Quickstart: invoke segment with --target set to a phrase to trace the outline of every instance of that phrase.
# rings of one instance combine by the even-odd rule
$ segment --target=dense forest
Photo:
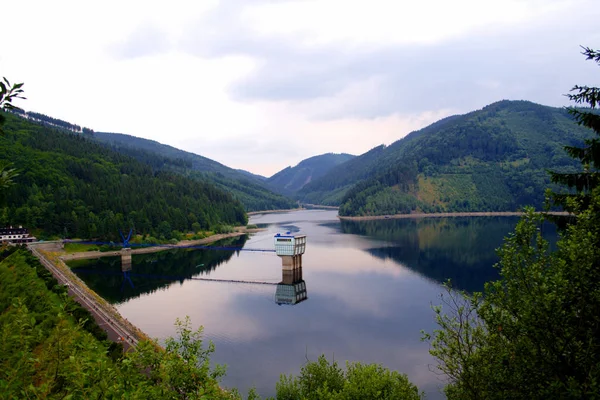
[[[280,193],[287,195],[292,195],[299,190],[303,188],[306,184],[323,176],[333,168],[355,157],[355,156],[344,153],[338,154],[332,153],[328,153],[308,158],[302,161],[294,167],[289,166],[268,178],[267,183]]]
[[[543,206],[544,190],[551,185],[546,170],[573,171],[577,165],[562,148],[566,145],[579,145],[590,133],[575,124],[566,110],[544,106],[525,101],[501,101],[467,114],[445,118],[386,147],[380,146],[331,170],[327,175],[306,185],[298,194],[301,201],[334,205],[340,205],[340,215],[377,215],[413,212],[496,211],[514,210],[523,205]]]
[[[195,226],[207,230],[224,224],[233,225],[245,224],[247,219],[243,205],[230,194],[205,181],[194,180],[169,171],[155,170],[149,165],[87,139],[85,134],[74,134],[64,130],[34,123],[7,113],[3,134],[0,138],[0,163],[8,163],[20,173],[14,180],[16,184],[2,192],[5,206],[0,217],[0,225],[24,225],[43,237],[53,236],[68,237],[118,239],[120,229],[134,228],[136,232],[166,239],[176,236],[176,232],[188,232]]]
[[[169,399],[180,398],[241,399],[235,392],[227,392],[220,388],[218,379],[225,372],[220,368],[211,368],[209,357],[212,348],[203,348],[199,334],[192,332],[185,320],[177,326],[184,339],[180,341],[166,340],[164,352],[155,342],[141,342],[133,351],[123,354],[122,345],[106,341],[106,334],[94,321],[91,314],[66,294],[66,287],[59,285],[47,270],[26,249],[11,248],[0,252],[0,390],[3,398],[46,398],[50,399],[69,398],[137,398]]]
[[[80,132],[88,134],[92,134],[94,131],[89,128],[79,126],[79,125],[70,123],[66,121],[48,116],[44,114],[39,113],[30,111],[29,112],[18,108],[14,108],[9,111],[23,117],[46,125],[58,127],[62,128],[67,129],[74,132]]]
[[[133,157],[146,164],[151,165],[155,171],[168,171],[213,184],[229,192],[237,199],[241,201],[247,211],[257,211],[277,209],[287,209],[296,207],[296,201],[273,192],[271,187],[265,182],[265,178],[245,171],[236,170],[223,165],[211,159],[150,140],[123,134],[99,132],[89,136],[94,140],[109,146],[114,150]]]

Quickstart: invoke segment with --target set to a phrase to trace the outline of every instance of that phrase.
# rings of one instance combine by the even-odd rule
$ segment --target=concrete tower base
[[[295,255],[293,256],[280,256],[282,259],[282,269],[285,270],[294,270],[300,268],[302,268],[302,255]]]

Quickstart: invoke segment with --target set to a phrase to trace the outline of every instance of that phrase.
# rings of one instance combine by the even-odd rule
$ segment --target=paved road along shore
[[[126,352],[130,348],[136,346],[138,341],[137,335],[134,328],[128,325],[115,308],[107,304],[102,304],[92,295],[86,292],[87,286],[81,281],[61,262],[65,267],[66,270],[62,270],[47,259],[45,255],[37,248],[39,243],[31,243],[27,246],[46,268],[50,271],[60,284],[69,286],[69,294],[80,304],[90,312],[100,327],[106,331],[110,340],[114,342],[122,342]]]

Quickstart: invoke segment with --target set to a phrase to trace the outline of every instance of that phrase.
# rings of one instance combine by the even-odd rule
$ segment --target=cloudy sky
[[[580,55],[579,45],[600,48],[600,2],[596,0],[427,0],[420,1],[284,0],[119,1],[85,2],[19,0],[2,4],[2,34],[0,38],[0,75],[25,84],[27,100],[18,103],[25,109],[42,113],[100,131],[125,133],[158,141],[217,160],[221,163],[267,176],[312,155],[330,152],[362,153],[379,144],[388,144],[447,115],[467,112],[502,99],[524,99],[555,106],[567,105],[564,95],[575,84],[599,85],[600,70]]]

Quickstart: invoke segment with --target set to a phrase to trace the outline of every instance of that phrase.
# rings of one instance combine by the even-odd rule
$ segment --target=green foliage
[[[69,243],[66,243],[65,242],[64,247],[65,252],[70,253],[82,252],[93,251],[98,251],[100,246],[93,244]]]
[[[242,202],[248,211],[258,211],[278,209],[288,209],[297,207],[294,200],[272,192],[270,187],[266,187],[264,181],[251,180],[247,178],[239,179],[230,178],[218,173],[207,173],[196,175],[199,173],[193,173],[189,176],[215,183],[219,187],[233,194],[235,198]]]
[[[6,110],[17,110],[19,109],[12,104],[12,100],[17,98],[24,99],[26,98],[22,96],[23,91],[22,87],[24,83],[20,83],[11,85],[9,81],[4,77],[0,82],[0,134],[4,134],[3,125],[6,119],[1,111]],[[18,175],[17,170],[13,168],[9,168],[12,163],[0,163],[0,202],[3,201],[4,193],[8,188],[14,184],[14,180]]]
[[[11,161],[20,167],[19,185],[11,188],[6,193],[7,208],[0,221],[0,225],[22,225],[40,229],[44,235],[59,235],[63,237],[100,238],[119,240],[118,231],[132,226],[136,231],[170,239],[174,230],[187,233],[194,223],[199,223],[204,230],[221,224],[244,225],[247,221],[243,206],[229,194],[209,183],[186,178],[181,175],[162,171],[154,172],[149,166],[97,144],[82,136],[45,126],[41,126],[11,115],[7,115],[6,134],[0,138],[0,162]]]
[[[554,194],[553,201],[575,214],[574,222],[565,228],[556,252],[550,252],[548,244],[541,235],[540,227],[543,217],[529,209],[499,252],[502,279],[486,284],[484,294],[448,293],[449,300],[443,301],[451,313],[443,313],[441,306],[434,308],[440,329],[423,337],[432,344],[431,354],[439,360],[438,369],[451,380],[445,391],[449,399],[539,399],[554,398],[569,399],[598,398],[600,387],[600,270],[600,187],[597,182],[600,159],[598,138],[586,139],[584,147],[567,146],[568,153],[583,163],[584,171],[573,173],[552,173],[552,180],[574,189],[576,193]],[[600,89],[576,86],[571,99],[579,103],[588,103],[593,111],[600,98]],[[600,134],[600,118],[595,112],[570,109],[578,122]],[[600,53],[585,48],[584,53],[588,58],[600,63]]]
[[[539,227],[544,218],[529,210],[499,252],[502,279],[486,284],[484,295],[448,292],[443,298],[445,308],[434,307],[439,328],[432,336],[425,334],[424,338],[431,341],[431,352],[439,361],[438,369],[451,380],[445,391],[449,399],[499,399],[592,398],[600,389],[600,317],[596,310],[600,309],[600,275],[598,269],[600,258],[600,232],[597,215],[600,208],[600,193],[596,193],[594,209],[581,212],[577,224],[570,227],[558,244],[559,251],[550,253],[547,242],[542,238]]]
[[[218,365],[211,369],[209,355],[214,352],[214,346],[211,342],[207,349],[203,349],[202,328],[192,331],[190,320],[186,316],[185,320],[176,319],[177,338],[168,338],[165,342],[164,347],[165,351],[157,351],[158,342],[141,342],[135,352],[127,355],[127,361],[132,363],[139,371],[147,371],[150,380],[160,396],[165,398],[175,395],[175,398],[190,399],[224,399],[230,397],[218,386],[218,379],[224,375],[225,371],[223,367]]]
[[[306,184],[323,176],[333,168],[355,157],[353,155],[342,153],[340,154],[329,153],[312,157],[304,160],[294,167],[288,167],[268,178],[267,183],[280,193],[287,195],[291,195],[303,188]]]
[[[23,83],[10,84],[10,83],[4,76],[3,80],[0,80],[0,111],[7,110],[19,110],[19,108],[13,105],[12,102],[15,99],[25,99],[22,94],[24,89],[22,89]],[[2,126],[5,121],[4,115],[0,112],[0,134],[3,134]]]
[[[416,163],[409,163],[406,165],[401,165],[395,168],[390,168],[384,173],[373,179],[363,181],[355,186],[347,193],[342,202],[339,212],[340,215],[359,215],[404,214],[409,213],[415,209],[417,205],[417,200],[409,194],[416,181],[417,168]]]
[[[87,134],[92,134],[95,132],[93,130],[88,128],[82,127],[78,125],[70,123],[66,121],[55,118],[42,114],[34,112],[29,111],[29,112],[22,111],[17,113],[25,116],[29,119],[50,126],[63,128],[77,133],[81,132]]]
[[[5,163],[0,166],[0,197],[0,201],[4,200],[3,195],[8,188],[14,184],[14,180],[19,174],[15,168],[9,168],[12,163]]]
[[[372,175],[378,160],[384,152],[385,146],[381,145],[369,151],[342,164],[332,168],[325,175],[318,179],[312,181],[304,186],[297,194],[297,198],[303,203],[322,204],[327,204],[322,199],[330,193],[338,190],[344,188],[335,205],[339,205],[339,202],[348,189],[359,181]]]
[[[279,194],[273,193],[262,177],[255,176],[245,171],[235,170],[225,166],[217,162],[193,153],[186,152],[154,141],[127,135],[113,133],[95,132],[91,138],[109,146],[114,150],[132,157],[149,166],[155,171],[169,171],[212,184],[230,193],[243,204],[247,211],[253,211],[277,209],[288,209],[295,207],[295,202]]]
[[[214,232],[218,234],[225,234],[234,232],[234,227],[229,225],[219,225],[214,228]]]
[[[524,101],[501,101],[464,115],[449,117],[411,134],[387,147],[381,146],[332,169],[322,177],[311,182],[297,193],[301,202],[322,204],[328,198],[328,204],[339,205],[342,215],[384,215],[398,207],[403,214],[413,210],[425,212],[489,211],[514,211],[525,205],[543,206],[545,200],[544,191],[551,183],[545,170],[552,168],[561,173],[575,172],[577,165],[563,150],[564,145],[579,147],[590,136],[586,129],[574,126],[567,110],[547,107]],[[413,198],[412,203],[400,197],[398,206],[392,206],[399,193]],[[400,187],[395,193],[387,188]],[[372,203],[372,209],[365,208],[368,203]],[[409,175],[406,170],[414,170]]]
[[[574,189],[577,193],[559,193],[555,191],[550,193],[555,204],[559,205],[568,211],[574,211],[573,206],[579,204],[588,204],[591,199],[591,193],[593,189],[600,186],[600,115],[595,111],[600,104],[600,88],[575,85],[571,91],[575,93],[568,95],[571,100],[578,104],[584,104],[590,108],[569,108],[569,112],[575,119],[579,125],[590,129],[595,133],[594,137],[585,140],[583,146],[566,146],[565,148],[568,154],[582,163],[583,170],[568,173],[557,171],[551,173],[552,181]],[[585,47],[583,52],[587,60],[592,60],[600,65],[600,52]]]
[[[377,364],[346,363],[346,371],[341,370],[336,362],[329,363],[323,354],[316,362],[308,362],[302,369],[299,377],[282,375],[276,386],[276,400],[307,400],[338,399],[342,400],[359,399],[419,399],[423,397],[416,386],[409,382],[406,376],[395,371],[391,371]]]
[[[2,398],[121,398],[144,399],[242,399],[235,391],[227,392],[219,387],[218,380],[224,372],[222,367],[210,368],[209,355],[215,350],[211,344],[205,350],[201,337],[201,329],[192,332],[188,319],[177,322],[178,337],[166,339],[164,350],[159,348],[156,342],[141,342],[137,348],[123,355],[122,345],[108,342],[98,335],[88,333],[85,328],[89,313],[80,318],[82,312],[74,307],[81,307],[68,297],[48,289],[48,280],[39,275],[43,268],[26,250],[13,248],[2,252],[3,259],[0,263],[0,391]]]
[[[107,397],[115,394],[114,372],[112,362],[105,357],[103,346],[95,339],[84,331],[63,301],[64,297],[47,289],[48,280],[38,278],[39,266],[33,264],[35,259],[23,250],[19,250],[0,263],[0,390],[6,398],[17,398],[40,397],[57,398],[69,395],[81,398],[98,397],[105,388]]]

